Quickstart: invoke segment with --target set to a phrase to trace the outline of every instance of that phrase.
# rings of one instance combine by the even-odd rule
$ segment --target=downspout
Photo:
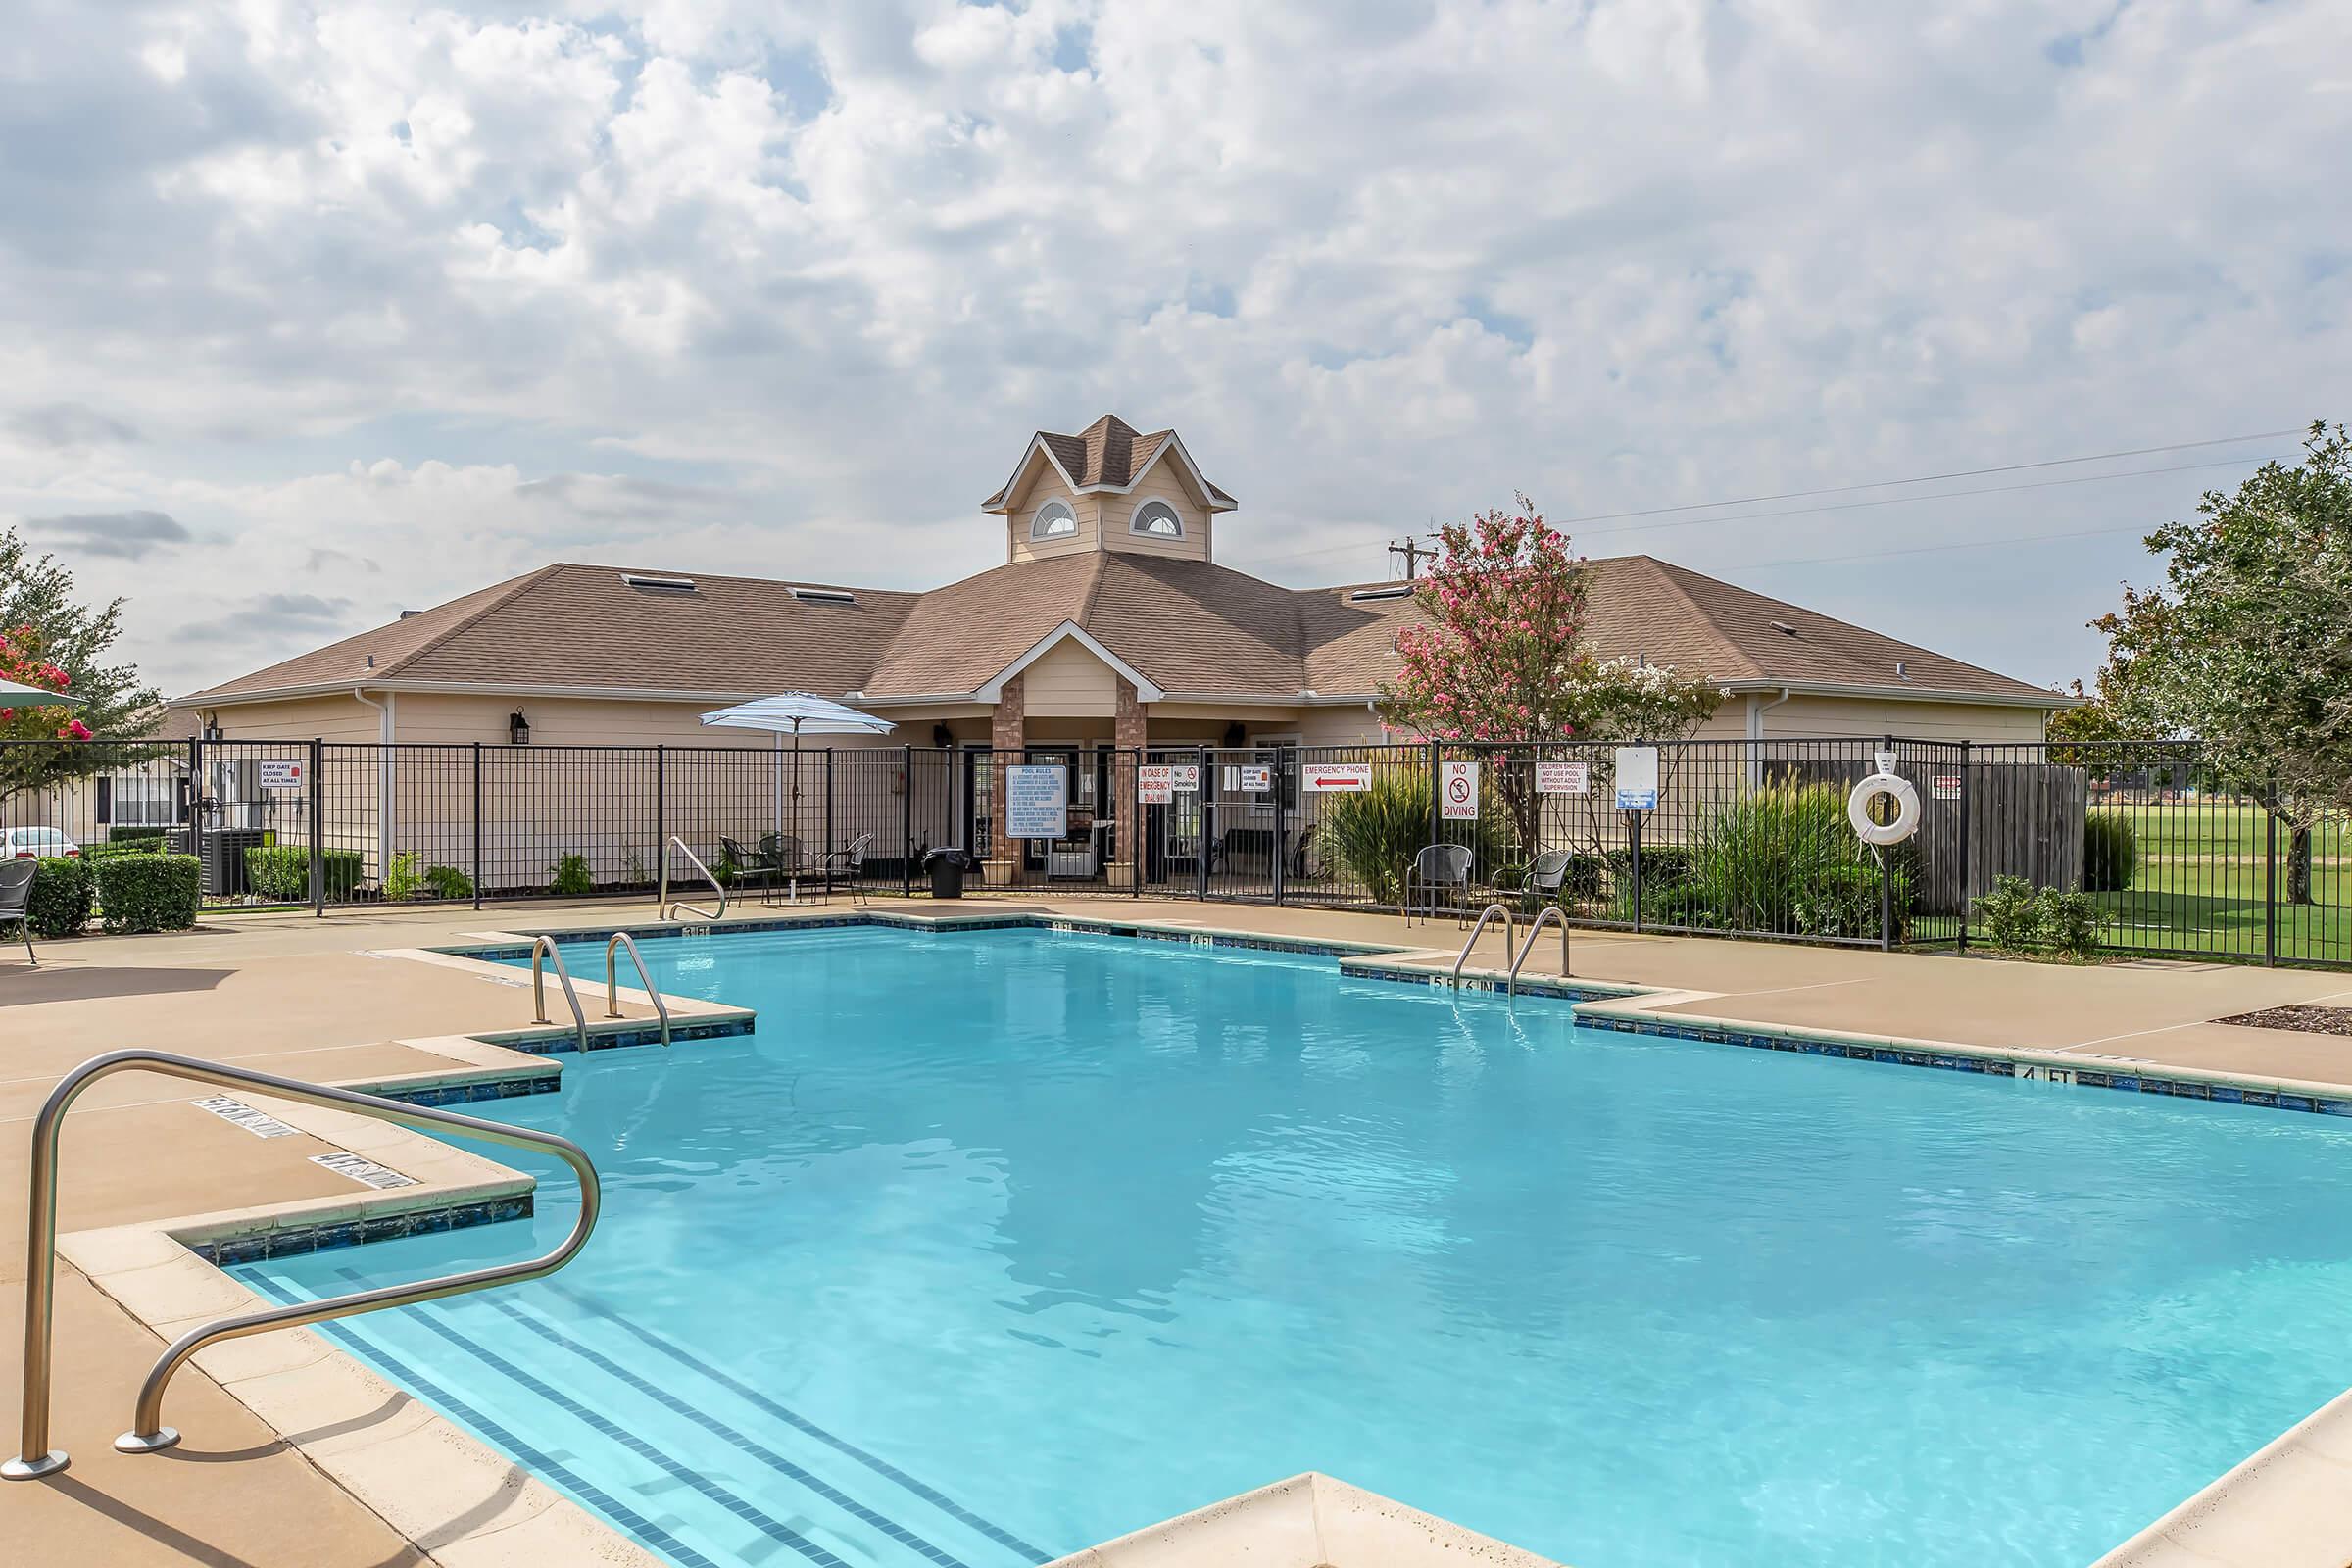
[[[379,703],[367,697],[363,689],[355,685],[351,694],[364,705],[375,709],[379,714],[377,831],[377,859],[379,888],[390,867],[394,804],[393,748],[396,734],[395,694],[387,692],[385,701]],[[321,823],[321,843],[325,839]]]
[[[1762,702],[1759,695],[1752,694],[1747,698],[1746,721],[1748,764],[1747,769],[1748,788],[1752,791],[1761,788],[1761,742],[1764,736],[1764,713],[1789,701],[1793,694],[1792,688],[1784,687],[1778,697],[1769,702]]]

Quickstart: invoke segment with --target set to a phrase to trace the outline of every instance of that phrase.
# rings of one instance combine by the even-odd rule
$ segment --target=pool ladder
[[[139,1388],[132,1427],[114,1443],[124,1453],[149,1453],[172,1447],[180,1436],[161,1421],[164,1395],[174,1373],[202,1348],[217,1342],[461,1295],[499,1285],[540,1279],[566,1265],[581,1250],[598,1220],[602,1193],[596,1169],[581,1147],[559,1135],[164,1052],[132,1049],[93,1056],[59,1081],[33,1121],[31,1149],[20,1454],[0,1465],[0,1480],[34,1480],[56,1475],[68,1468],[68,1453],[49,1447],[53,1359],[58,1157],[63,1118],[81,1092],[99,1079],[125,1070],[152,1072],[230,1089],[256,1090],[274,1098],[332,1108],[424,1130],[448,1130],[502,1145],[553,1153],[573,1168],[580,1186],[580,1211],[568,1235],[553,1250],[521,1261],[223,1317],[188,1330],[164,1350]]]
[[[712,920],[723,918],[728,907],[728,895],[725,887],[679,836],[671,835],[663,846],[658,896],[658,917],[663,920],[675,918],[675,911],[682,910]],[[717,908],[711,910],[682,902],[672,902],[669,895],[669,878],[672,851],[682,855],[713,889],[717,897]]]
[[[1569,925],[1561,908],[1555,905],[1548,905],[1536,916],[1524,945],[1517,945],[1506,978],[1506,995],[1514,995],[1519,974],[1545,924],[1556,922],[1560,931],[1561,949],[1560,974],[1564,979],[1570,974],[1570,940]],[[1458,955],[1452,969],[1452,982],[1458,990],[1466,960],[1491,918],[1499,914],[1504,922],[1506,954],[1512,954],[1515,946],[1515,922],[1511,909],[1499,901],[1486,906]]]
[[[552,1022],[548,1011],[543,965],[553,968],[573,1016],[578,1047],[583,1052],[590,1050],[587,1019],[575,988],[553,938],[544,934],[535,939],[530,959],[535,1021],[544,1024]],[[664,998],[653,984],[637,945],[628,933],[615,931],[608,941],[604,955],[607,974],[607,1019],[623,1018],[617,1000],[617,953],[624,947],[659,1019],[661,1044],[670,1046],[673,1026]]]

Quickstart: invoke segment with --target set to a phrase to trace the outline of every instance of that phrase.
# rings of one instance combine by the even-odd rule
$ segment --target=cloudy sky
[[[102,594],[128,594],[131,652],[168,691],[184,691],[556,558],[919,587],[996,564],[1002,538],[978,509],[1036,427],[1075,429],[1107,409],[1146,428],[1169,423],[1242,509],[1218,539],[1223,561],[1297,585],[1386,576],[1386,540],[1526,490],[1592,555],[1646,551],[2045,683],[2090,671],[2098,644],[2080,624],[2148,570],[2136,534],[2296,443],[2274,432],[2352,414],[2352,7],[2341,0],[1363,0],[1322,8],[1243,0],[825,0],[470,5],[16,3],[0,47],[0,510]],[[1841,487],[1999,467],[1924,486]]]

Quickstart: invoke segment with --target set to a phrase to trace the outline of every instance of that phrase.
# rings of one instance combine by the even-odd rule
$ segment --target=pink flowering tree
[[[0,742],[76,742],[137,734],[153,719],[162,700],[128,665],[113,662],[108,657],[120,634],[122,600],[94,608],[75,601],[71,572],[51,556],[33,554],[13,529],[0,529],[0,679],[74,697],[72,707],[0,701]],[[124,763],[121,749],[80,745],[0,745],[0,798]]]
[[[1385,720],[1441,742],[1507,743],[1525,748],[1511,764],[1488,770],[1512,816],[1523,848],[1539,844],[1543,799],[1534,790],[1534,748],[1549,743],[1684,740],[1715,708],[1722,694],[1711,684],[1636,661],[1597,661],[1585,640],[1588,583],[1584,561],[1522,494],[1514,511],[1495,510],[1440,529],[1435,563],[1415,595],[1423,619],[1398,633],[1399,669],[1382,693]]]

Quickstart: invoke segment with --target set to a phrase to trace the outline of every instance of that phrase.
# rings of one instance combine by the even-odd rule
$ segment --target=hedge
[[[2104,809],[2087,812],[2084,822],[2083,891],[2095,893],[2120,892],[2131,888],[2139,861],[2135,822],[2123,810]]]
[[[201,862],[193,856],[146,855],[118,857],[96,864],[97,891],[104,930],[112,934],[189,929],[196,923],[201,888]]]
[[[161,837],[139,837],[127,839],[112,839],[102,843],[82,845],[82,856],[85,860],[95,861],[136,855],[162,854],[167,846]]]
[[[163,825],[125,825],[110,826],[107,843],[113,844],[160,842],[168,838],[171,829]]]
[[[265,901],[290,903],[306,902],[311,898],[310,852],[306,845],[256,846],[243,851],[248,890]],[[365,863],[360,852],[330,849],[321,851],[324,894],[328,900],[348,900],[354,895],[364,875]]]
[[[95,886],[92,864],[74,857],[40,858],[29,892],[28,922],[34,935],[48,940],[77,936],[92,914]]]

